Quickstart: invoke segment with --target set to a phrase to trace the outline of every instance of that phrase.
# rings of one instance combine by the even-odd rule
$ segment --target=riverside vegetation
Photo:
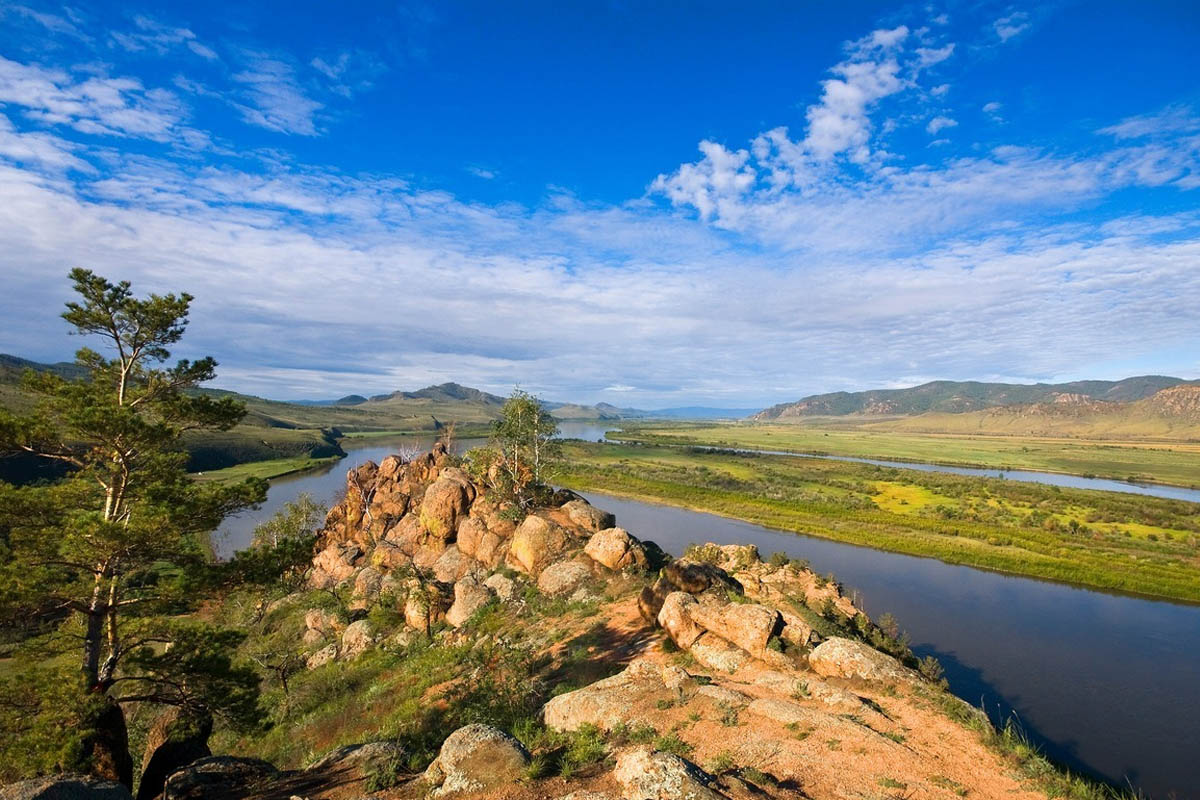
[[[594,445],[572,442],[561,478],[565,485],[675,504],[781,529],[955,563],[1111,590],[1200,602],[1200,519],[1196,504],[1159,498],[1082,490],[837,461],[648,445]]]

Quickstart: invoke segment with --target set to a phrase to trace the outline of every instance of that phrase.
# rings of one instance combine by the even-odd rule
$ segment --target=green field
[[[680,447],[571,443],[566,449],[567,461],[559,481],[570,488],[610,492],[720,514],[779,529],[964,565],[1110,590],[1200,603],[1200,517],[1194,504],[1137,495],[1091,491],[817,459],[698,451]],[[653,531],[639,532],[653,540]]]
[[[328,465],[340,460],[340,456],[313,458],[301,456],[292,458],[285,458],[239,464],[228,468],[195,473],[197,480],[235,483],[250,477],[269,479]]]
[[[875,458],[906,461],[1055,472],[1124,480],[1131,479],[1193,487],[1200,486],[1200,443],[1188,442],[1149,443],[1114,440],[1085,440],[1024,437],[902,433],[868,430],[843,422],[839,427],[827,419],[807,424],[718,424],[637,425],[625,423],[622,431],[609,436],[621,441],[690,444]]]

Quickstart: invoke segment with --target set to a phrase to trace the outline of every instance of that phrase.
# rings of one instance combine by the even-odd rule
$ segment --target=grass
[[[1018,436],[912,433],[865,429],[861,426],[832,427],[827,424],[726,424],[624,425],[622,431],[610,434],[609,438],[623,441],[706,445],[720,447],[761,449],[1003,469],[1023,469],[1125,480],[1134,476],[1137,480],[1185,486],[1200,486],[1200,441],[1168,441],[1152,442],[1117,439],[1091,440]]]
[[[683,448],[573,443],[567,447],[568,462],[559,479],[564,485],[662,502],[731,517],[777,529],[997,571],[1146,596],[1200,602],[1200,520],[1192,503],[1136,495],[1072,489],[818,459],[692,451]],[[896,503],[897,490],[924,502]],[[888,487],[881,506],[881,484]]]
[[[250,477],[269,479],[317,468],[334,463],[342,457],[313,458],[301,456],[246,463],[227,468],[198,473],[194,473],[196,478],[203,481],[212,481],[224,483],[236,483]]]

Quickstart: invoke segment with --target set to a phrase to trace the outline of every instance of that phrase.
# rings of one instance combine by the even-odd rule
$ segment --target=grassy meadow
[[[802,424],[725,424],[623,425],[623,430],[609,436],[624,442],[696,444],[733,448],[749,448],[1006,469],[1022,469],[1126,480],[1130,479],[1192,487],[1200,486],[1200,442],[1156,442],[1032,437],[913,433],[873,430],[865,424],[816,420]]]
[[[1068,489],[1021,482],[933,473],[819,459],[703,451],[680,447],[570,443],[560,482],[575,489],[602,491],[720,514],[783,530],[991,570],[1161,598],[1200,602],[1200,519],[1196,504],[1137,495]]]

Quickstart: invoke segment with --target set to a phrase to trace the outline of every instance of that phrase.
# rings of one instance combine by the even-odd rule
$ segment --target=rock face
[[[138,800],[151,800],[161,794],[168,776],[198,759],[212,755],[207,743],[212,729],[212,720],[208,717],[197,719],[181,718],[179,708],[169,707],[157,717],[148,735],[142,762],[143,769],[136,796]]]
[[[307,768],[306,772],[335,771],[353,771],[364,772],[385,767],[399,762],[406,757],[407,752],[398,742],[387,740],[340,747],[328,753]]]
[[[163,800],[205,800],[235,789],[242,790],[262,784],[277,775],[275,767],[261,760],[226,756],[214,756],[198,760],[168,776],[163,793]]]
[[[472,724],[456,730],[443,743],[438,756],[425,772],[425,782],[435,787],[434,796],[441,797],[460,792],[481,791],[511,784],[524,776],[530,760],[529,754],[517,740],[496,728],[480,724]]]
[[[714,779],[694,764],[674,754],[655,751],[647,747],[639,747],[619,753],[613,776],[622,787],[625,800],[728,800],[727,796],[716,789]]]
[[[658,701],[672,699],[673,695],[664,682],[662,669],[647,661],[635,661],[621,672],[577,690],[558,695],[547,702],[543,708],[543,720],[548,727],[561,731],[575,731],[585,725],[593,725],[605,731],[623,724],[628,725],[638,721],[641,710],[653,708]]]
[[[832,637],[814,649],[808,658],[809,665],[818,674],[829,677],[855,678],[871,681],[909,681],[920,680],[915,672],[904,667],[894,658],[878,651],[861,642],[837,637]]]
[[[127,788],[118,783],[83,775],[59,775],[33,779],[16,783],[0,786],[0,800],[131,800],[131,796]]]
[[[647,563],[647,555],[644,546],[622,528],[610,527],[598,532],[591,537],[585,547],[585,553],[598,563],[612,570],[618,570],[634,567],[644,567]]]

